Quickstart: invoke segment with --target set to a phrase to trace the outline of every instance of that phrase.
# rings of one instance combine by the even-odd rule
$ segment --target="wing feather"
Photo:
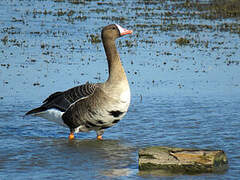
[[[87,82],[88,83],[72,88],[67,90],[63,92],[57,92],[52,94],[42,102],[45,103],[41,106],[26,113],[26,115],[31,114],[38,113],[42,111],[44,111],[48,109],[55,108],[63,112],[64,112],[73,104],[79,100],[83,98],[85,98],[94,93],[95,90],[97,85],[95,84],[91,84]]]

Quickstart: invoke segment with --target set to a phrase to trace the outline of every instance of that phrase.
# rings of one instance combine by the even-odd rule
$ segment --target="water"
[[[240,175],[239,159],[240,137],[239,106],[240,100],[239,57],[239,32],[233,28],[239,28],[239,18],[212,19],[203,19],[197,15],[204,12],[194,9],[186,9],[178,7],[181,2],[167,1],[150,3],[139,1],[106,1],[102,3],[93,1],[13,1],[0,1],[0,121],[0,179],[67,179],[167,179],[238,179]],[[98,36],[102,27],[112,23],[117,23],[126,28],[133,29],[134,34],[122,38],[117,41],[118,49],[131,86],[132,99],[128,114],[117,125],[107,130],[104,135],[104,141],[100,142],[95,140],[95,132],[77,134],[77,139],[71,142],[66,139],[70,130],[40,118],[28,117],[22,118],[25,112],[40,105],[41,101],[53,92],[67,89],[87,81],[94,82],[104,81],[107,77],[107,66],[102,44],[91,41],[90,35]],[[229,170],[222,174],[202,174],[194,176],[180,175],[165,177],[143,175],[138,172],[137,152],[139,148],[153,145],[170,146],[192,148],[220,149],[226,152],[229,162]],[[176,44],[175,40],[182,36],[190,40],[189,44],[182,46]],[[168,15],[174,7],[175,13]]]

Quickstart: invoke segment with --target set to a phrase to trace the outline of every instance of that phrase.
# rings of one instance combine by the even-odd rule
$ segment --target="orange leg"
[[[102,136],[100,135],[98,135],[97,138],[97,140],[103,140]]]
[[[74,134],[75,133],[71,132],[68,138],[69,140],[73,140],[74,138]]]

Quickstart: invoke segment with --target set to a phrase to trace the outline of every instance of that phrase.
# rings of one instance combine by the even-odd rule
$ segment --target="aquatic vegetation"
[[[8,35],[4,36],[1,40],[2,41],[4,45],[6,45],[8,41]]]
[[[229,66],[230,65],[240,65],[240,60],[227,60],[223,63],[225,63]]]
[[[212,0],[211,3],[207,4],[208,5],[204,8],[209,10],[209,13],[203,14],[202,17],[210,19],[223,18],[231,18],[240,17],[240,1],[238,0]]]
[[[112,129],[113,139],[117,139],[115,132],[125,135],[122,140],[126,139],[139,147],[141,143],[136,137],[145,137],[147,143],[159,143],[159,136],[163,143],[168,143],[170,137],[174,144],[183,142],[186,147],[190,144],[199,145],[206,137],[208,141],[206,146],[223,145],[228,152],[232,152],[232,157],[237,157],[239,152],[230,150],[238,148],[234,140],[237,131],[237,127],[230,133],[229,129],[235,127],[236,121],[228,121],[229,117],[233,119],[238,119],[236,112],[238,103],[237,99],[239,92],[240,82],[238,77],[240,64],[239,49],[240,27],[239,0],[135,0],[131,1],[109,0],[100,1],[94,0],[44,0],[32,1],[2,0],[0,31],[0,101],[3,106],[2,112],[17,109],[2,118],[10,118],[2,123],[11,123],[16,127],[20,123],[27,123],[18,127],[22,132],[16,134],[18,138],[27,137],[30,143],[34,138],[29,139],[25,132],[37,137],[37,141],[42,139],[45,147],[46,142],[52,147],[52,141],[46,141],[46,138],[54,139],[62,143],[63,130],[57,129],[57,137],[47,135],[42,130],[42,125],[50,131],[57,128],[36,121],[15,121],[29,104],[35,96],[38,101],[52,90],[60,91],[75,84],[81,84],[87,81],[94,82],[105,79],[107,75],[106,57],[102,55],[103,47],[98,43],[101,43],[99,30],[107,24],[117,23],[133,30],[132,36],[127,39],[120,39],[116,42],[127,74],[130,80],[133,101],[129,116],[116,129]],[[79,172],[86,172],[84,179],[93,179],[98,175],[98,165],[101,164],[102,169],[112,166],[137,169],[134,152],[128,165],[121,155],[120,161],[110,161],[106,158],[107,165],[103,164],[105,157],[94,159],[100,162],[91,161],[92,156],[96,151],[94,146],[90,158],[80,159],[87,156],[79,156],[73,160],[78,168],[64,169],[62,173],[72,178],[79,178]],[[37,169],[42,173],[46,173],[46,167],[39,167],[37,162],[33,167],[31,157],[21,144],[17,146],[15,154],[19,154],[19,146],[24,153],[12,163],[3,162],[6,178],[14,178],[21,174],[7,173],[9,168],[13,173],[16,169],[21,172],[22,164],[19,164],[19,158],[22,163],[31,163],[25,164],[30,176]],[[237,162],[231,160],[232,164],[226,175],[213,175],[213,178],[235,179],[239,176],[233,169],[239,168]],[[51,163],[52,172],[56,171],[55,164],[59,164],[59,158],[63,153],[58,154],[55,162],[44,158],[49,151],[48,147],[39,159]],[[208,135],[218,131],[217,123],[220,129],[226,124],[224,119],[230,127],[225,128],[227,137],[223,137],[221,133],[209,140]],[[213,132],[203,134],[204,138],[199,138],[199,132],[204,132],[202,125],[206,122],[211,122]],[[83,141],[76,142],[76,148],[86,154],[85,147],[94,142],[90,140],[85,145]],[[16,142],[15,131],[8,131],[9,124],[1,131]],[[100,151],[104,147],[104,156],[109,148],[105,148],[108,142],[98,143]],[[230,99],[215,100],[216,95],[226,95]],[[133,173],[128,177],[122,177],[131,179],[142,178]],[[116,146],[117,156],[125,150]],[[197,137],[187,140],[190,131]],[[149,127],[136,125],[143,122],[148,123]],[[143,131],[136,131],[136,136],[132,136],[130,130],[135,132],[136,128]],[[88,166],[92,169],[97,169],[92,172],[84,171]],[[213,112],[224,112],[226,119],[221,118],[225,117]],[[33,148],[35,154],[39,155],[38,148]],[[179,113],[186,113],[177,121]],[[86,178],[87,174],[95,174],[90,178]],[[79,138],[92,138],[91,134],[84,137]],[[36,126],[29,129],[29,124]],[[179,126],[184,127],[184,130],[179,130]],[[109,151],[109,158],[114,154]],[[146,109],[146,111],[138,113],[142,109]],[[160,122],[167,123],[163,127]],[[57,151],[53,150],[53,158]],[[125,154],[129,160],[129,152]],[[233,139],[233,141],[224,141],[227,139]],[[221,140],[216,142],[216,137]],[[188,121],[182,121],[185,117]],[[112,146],[112,140],[108,147]],[[80,148],[82,142],[84,148]],[[124,126],[129,127],[127,131]],[[87,162],[85,167],[83,162]],[[204,174],[202,178],[207,178]]]
[[[94,44],[96,43],[100,43],[101,41],[100,37],[99,36],[99,35],[90,34],[89,37],[90,37],[89,41]]]
[[[35,82],[34,84],[33,82],[33,86],[39,86],[41,84],[39,82]]]
[[[5,67],[8,69],[10,66],[10,64],[0,64],[0,66]]]
[[[84,4],[85,2],[85,0],[69,0],[69,3],[76,4],[76,5],[80,4]]]
[[[180,38],[176,40],[175,41],[176,44],[180,45],[180,46],[189,44],[190,42],[190,40],[185,38],[181,38],[183,37]]]
[[[70,10],[67,14],[67,16],[71,16],[76,13],[74,10]]]

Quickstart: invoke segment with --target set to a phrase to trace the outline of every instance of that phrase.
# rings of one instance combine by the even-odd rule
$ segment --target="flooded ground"
[[[240,18],[239,1],[235,0],[229,1],[183,1],[178,0],[160,1],[111,1],[107,0],[102,2],[88,0],[46,0],[30,1],[2,0],[0,4],[0,142],[0,179],[67,179],[159,179],[159,176],[142,174],[138,172],[137,152],[139,148],[151,145],[176,146],[194,148],[221,149],[225,151],[229,159],[229,170],[222,174],[203,174],[195,176],[179,175],[161,178],[178,179],[238,179],[240,172],[239,160],[240,136],[239,108],[240,100],[240,80],[239,76],[240,68]],[[105,140],[101,142],[96,141],[94,132],[78,134],[76,140],[69,142],[67,138],[69,130],[42,119],[30,117],[22,118],[25,112],[39,105],[50,94],[56,91],[61,91],[86,82],[101,82],[107,78],[107,64],[100,38],[101,27],[113,23],[117,23],[134,31],[133,35],[123,37],[117,41],[118,49],[131,86],[132,99],[129,111],[125,118],[115,126],[107,130],[104,135]]]

